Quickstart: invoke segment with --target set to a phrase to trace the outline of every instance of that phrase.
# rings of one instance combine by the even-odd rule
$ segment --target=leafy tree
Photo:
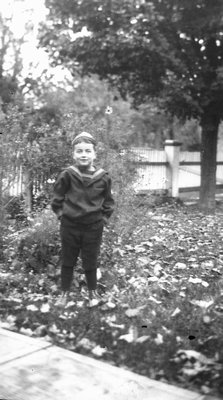
[[[0,13],[0,96],[2,101],[1,105],[4,111],[8,103],[14,102],[17,95],[22,95],[23,90],[28,83],[26,78],[22,78],[23,84],[20,83],[21,79],[21,74],[23,67],[21,52],[22,46],[26,42],[26,37],[29,33],[32,28],[31,24],[29,22],[25,25],[23,34],[16,38],[12,30],[13,18],[13,6],[10,15],[4,16],[3,13]]]
[[[201,206],[205,208],[213,208],[215,203],[216,169],[216,156],[218,129],[223,113],[223,22],[222,18],[223,4],[221,0],[125,0],[121,2],[117,0],[46,0],[46,5],[49,9],[49,25],[40,34],[41,43],[47,50],[53,59],[53,63],[66,65],[72,72],[84,75],[96,73],[103,79],[107,79],[117,87],[124,98],[131,94],[135,106],[147,101],[154,97],[159,97],[164,108],[177,117],[199,119],[202,132],[201,155],[201,183],[200,198]]]
[[[33,183],[42,180],[43,184],[49,178],[55,177],[69,157],[68,145],[62,129],[54,123],[54,116],[57,110],[53,110],[50,106],[48,111],[46,106],[39,109],[33,109],[29,107],[25,107],[21,110],[18,106],[9,105],[0,124],[2,135],[2,146],[1,161],[3,184],[3,195],[7,193],[10,185],[14,183],[21,168],[26,188],[25,192],[26,203],[30,212],[32,210],[33,192]]]
[[[10,19],[5,19],[0,13],[0,94],[2,101],[2,105],[9,103],[13,98],[18,88],[17,73],[21,66],[18,48],[14,53],[14,59],[13,65],[8,70],[6,66],[9,53],[14,49],[15,51],[15,40],[12,33],[10,29]]]
[[[12,3],[6,15],[0,14],[0,125],[1,139],[0,160],[0,188],[1,222],[3,219],[2,205],[3,201],[2,197],[3,193],[3,181],[6,172],[5,167],[8,166],[7,170],[9,174],[8,179],[11,180],[13,175],[16,164],[13,166],[10,160],[12,160],[14,156],[14,150],[16,147],[16,134],[12,136],[12,132],[15,133],[13,130],[7,131],[8,126],[7,117],[7,108],[9,111],[9,115],[11,110],[9,106],[11,104],[19,103],[23,104],[24,102],[23,90],[27,85],[26,78],[21,86],[21,73],[23,67],[21,53],[21,49],[26,40],[26,36],[32,28],[30,21],[27,22],[23,34],[19,37],[15,37],[12,30],[14,9],[13,8],[13,4]],[[14,124],[14,116],[10,115],[11,123]],[[9,137],[11,141],[8,141]]]

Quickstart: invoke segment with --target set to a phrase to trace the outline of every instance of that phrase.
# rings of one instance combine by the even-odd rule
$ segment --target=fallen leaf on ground
[[[190,277],[188,281],[188,282],[196,284],[198,283],[202,283],[202,279],[198,278],[196,278]]]
[[[37,327],[34,332],[37,336],[45,336],[47,332],[47,327],[46,325],[42,325],[38,327]]]
[[[211,319],[210,316],[206,315],[203,316],[203,321],[206,325],[207,324],[211,323]]]
[[[147,299],[154,302],[157,304],[161,304],[162,302],[156,299],[152,296],[151,296]]]
[[[144,335],[142,336],[137,338],[136,342],[139,343],[143,343],[149,339],[150,339],[150,336],[146,335]]]
[[[71,340],[75,338],[76,337],[74,333],[72,331],[68,336],[69,339]]]
[[[110,301],[106,302],[102,307],[101,305],[101,309],[105,311],[107,310],[116,308],[116,304]]]
[[[175,264],[174,269],[176,269],[183,270],[187,268],[187,265],[184,263],[179,262]]]
[[[177,315],[182,311],[177,307],[171,315],[171,317],[173,317]]]
[[[197,360],[201,363],[205,365],[214,365],[216,362],[217,361],[213,358],[209,358],[204,355],[201,353],[197,351],[193,350],[178,350],[177,355],[182,356],[187,358],[185,359],[193,359]]]
[[[146,281],[151,282],[156,282],[160,279],[156,276],[153,276],[146,279],[148,280]]]
[[[101,346],[98,345],[92,349],[92,353],[97,356],[100,357],[107,351],[106,348],[101,347]]]
[[[215,264],[215,261],[213,260],[206,260],[205,262],[204,260],[201,264],[202,269],[203,268],[210,269],[214,268]]]
[[[201,284],[205,287],[208,287],[209,286],[209,282],[208,284],[207,282],[202,280]]]
[[[49,312],[50,308],[50,305],[47,303],[45,303],[41,306],[40,310],[42,313],[46,313]]]
[[[155,276],[159,277],[160,276],[162,271],[163,271],[163,269],[161,265],[162,264],[157,263],[154,267],[153,271]]]
[[[32,304],[27,306],[27,310],[32,311],[38,311],[38,308],[34,305]]]
[[[29,328],[27,328],[21,327],[19,331],[20,333],[28,336],[32,336],[33,335],[33,331]]]
[[[146,308],[146,305],[133,309],[129,309],[125,311],[125,315],[130,318],[135,317],[138,315],[139,315],[140,311],[145,308]]]
[[[135,342],[137,340],[138,334],[137,327],[135,326],[130,326],[129,331],[129,333],[127,334],[122,335],[117,339],[119,340],[123,340],[129,343]]]
[[[49,332],[54,333],[56,334],[57,333],[61,331],[57,328],[56,324],[54,324],[49,328]]]
[[[158,333],[156,338],[154,340],[157,345],[163,344],[163,335],[162,335],[159,333]]]
[[[190,304],[196,305],[202,308],[206,309],[210,307],[214,302],[213,300],[208,301],[202,300],[193,300],[189,302],[192,303]]]
[[[67,308],[75,306],[76,303],[74,301],[70,301],[66,304],[65,308]]]
[[[82,338],[77,344],[78,347],[82,347],[86,349],[87,350],[91,350],[96,347],[96,343],[95,343],[91,341],[87,338]]]

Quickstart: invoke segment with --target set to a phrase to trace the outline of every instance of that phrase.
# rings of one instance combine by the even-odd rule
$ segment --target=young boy
[[[52,209],[56,214],[61,222],[60,231],[61,236],[62,252],[61,284],[62,294],[57,304],[62,306],[66,304],[69,291],[71,287],[74,267],[78,258],[81,251],[82,265],[85,273],[89,294],[89,306],[98,305],[100,298],[96,290],[97,282],[97,260],[100,248],[104,224],[106,224],[114,209],[114,201],[111,192],[111,180],[107,172],[102,169],[96,169],[94,166],[94,161],[96,157],[96,142],[92,135],[86,132],[82,132],[73,139],[73,152],[74,166],[70,166],[60,173],[54,187],[54,195],[51,204]]]

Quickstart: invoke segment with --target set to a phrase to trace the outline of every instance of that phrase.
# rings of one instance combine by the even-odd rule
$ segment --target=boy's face
[[[95,161],[96,155],[94,148],[94,146],[92,143],[88,143],[82,142],[80,143],[75,144],[73,154],[73,158],[77,166],[84,167],[88,168],[92,166],[94,159]]]

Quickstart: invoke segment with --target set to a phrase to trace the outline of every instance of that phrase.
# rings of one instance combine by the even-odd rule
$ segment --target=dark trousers
[[[101,242],[103,230],[103,221],[99,221],[88,225],[80,224],[74,224],[66,222],[66,223],[62,220],[60,229],[62,249],[62,258],[61,281],[61,286],[63,291],[67,291],[70,290],[73,276],[73,270],[78,258],[79,254],[81,254],[82,262],[82,266],[85,272],[88,288],[88,289],[92,290],[96,289],[97,280],[96,277],[97,263]]]

